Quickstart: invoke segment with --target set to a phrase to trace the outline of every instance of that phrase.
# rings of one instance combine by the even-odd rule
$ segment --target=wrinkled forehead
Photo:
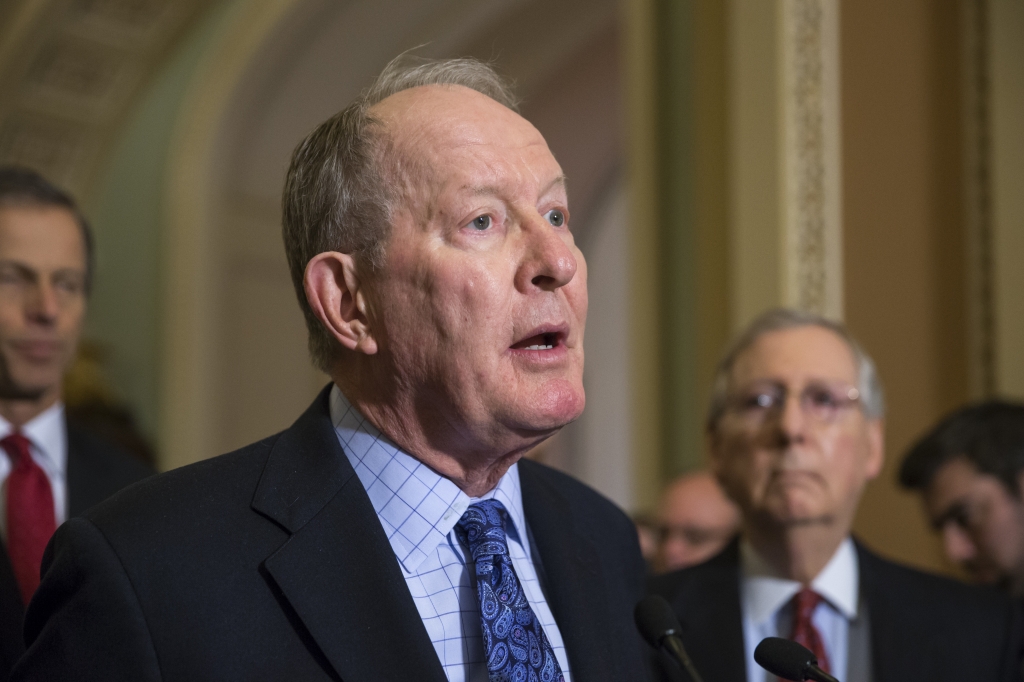
[[[858,368],[853,352],[846,340],[830,329],[813,325],[792,328],[769,331],[759,336],[737,355],[730,374],[730,385],[741,386],[761,380],[781,381],[788,383],[804,383],[815,380],[841,381],[856,385],[858,378]]]

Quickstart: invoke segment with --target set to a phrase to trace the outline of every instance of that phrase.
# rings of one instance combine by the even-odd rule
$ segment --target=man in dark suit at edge
[[[903,567],[880,558],[849,536],[863,486],[883,469],[883,394],[873,362],[842,326],[814,315],[779,309],[760,316],[737,338],[718,367],[707,423],[712,467],[729,495],[742,509],[741,537],[709,561],[653,580],[650,588],[668,599],[681,619],[685,646],[705,679],[721,682],[761,682],[775,679],[753,662],[753,649],[766,636],[794,638],[816,654],[822,667],[844,682],[988,682],[1019,679],[1020,630],[1017,609],[1002,595]],[[683,675],[665,662],[668,675]]]
[[[17,658],[25,651],[22,630],[24,608],[38,584],[43,550],[51,534],[67,517],[78,515],[128,484],[152,473],[144,464],[66,421],[62,399],[62,376],[73,361],[82,328],[92,276],[92,241],[90,228],[70,196],[30,169],[3,165],[0,169],[0,482],[0,527],[5,541],[0,545],[0,680],[6,680]]]
[[[285,248],[309,331],[312,357],[334,380],[290,429],[239,451],[155,477],[61,527],[50,546],[45,577],[27,620],[28,651],[13,675],[16,680],[420,680],[635,680],[645,678],[645,652],[632,622],[632,607],[642,594],[644,566],[631,520],[604,498],[569,477],[520,457],[580,414],[584,406],[582,341],[587,304],[585,263],[570,234],[565,179],[540,133],[516,113],[507,88],[488,66],[470,60],[394,62],[356,102],[318,127],[297,147],[287,178],[283,203]],[[80,613],[94,613],[95,625],[85,626]]]

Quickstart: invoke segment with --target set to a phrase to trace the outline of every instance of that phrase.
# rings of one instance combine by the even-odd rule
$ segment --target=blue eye
[[[565,225],[565,216],[564,212],[558,209],[554,209],[545,214],[545,217],[551,225],[558,227]]]
[[[471,221],[470,226],[474,229],[480,231],[486,230],[490,228],[492,224],[492,218],[488,215],[481,215]]]

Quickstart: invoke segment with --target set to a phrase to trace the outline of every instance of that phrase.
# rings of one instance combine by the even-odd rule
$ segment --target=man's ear
[[[303,282],[306,298],[314,313],[326,330],[345,348],[370,355],[375,354],[379,348],[371,330],[368,313],[366,294],[353,255],[336,252],[325,252],[319,254],[309,261],[305,270]]]
[[[885,448],[884,429],[884,421],[881,417],[877,419],[869,420],[866,425],[868,432],[868,445],[869,451],[865,469],[867,480],[871,480],[877,477],[881,473],[884,463]]]

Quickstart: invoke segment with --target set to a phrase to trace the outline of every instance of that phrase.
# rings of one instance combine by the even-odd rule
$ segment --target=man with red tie
[[[150,473],[146,466],[67,423],[61,398],[63,375],[74,358],[83,323],[92,273],[92,241],[88,225],[70,197],[34,172],[21,168],[0,166],[0,483],[0,529],[4,538],[0,550],[0,680],[4,680],[24,647],[21,629],[24,610],[39,583],[42,554],[52,534],[65,519],[95,505],[120,488]]]
[[[652,589],[670,601],[682,621],[684,643],[704,678],[721,682],[775,682],[773,678],[753,662],[753,650],[764,637],[788,637],[811,649],[822,668],[844,682],[945,682],[1019,680],[1020,626],[1015,606],[1000,594],[920,572],[883,560],[850,536],[863,486],[882,471],[884,451],[884,397],[873,362],[841,325],[813,315],[777,309],[760,316],[736,340],[719,365],[706,426],[713,470],[727,493],[742,509],[741,537],[708,562],[654,579]]]

